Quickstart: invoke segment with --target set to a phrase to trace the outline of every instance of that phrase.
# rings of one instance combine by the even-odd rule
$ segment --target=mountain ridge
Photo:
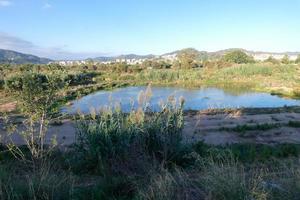
[[[0,63],[19,64],[24,64],[28,63],[35,64],[47,64],[52,61],[51,59],[35,56],[36,55],[27,54],[11,50],[4,49],[0,49]]]
[[[184,50],[190,49],[198,52],[200,57],[214,59],[219,58],[228,52],[236,50],[240,50],[250,55],[255,57],[256,59],[261,60],[265,59],[269,56],[273,56],[279,59],[283,56],[287,55],[294,59],[300,54],[300,52],[294,52],[290,51],[284,52],[279,52],[257,51],[253,51],[240,48],[232,48],[215,51],[209,52],[211,51],[200,51],[196,49],[192,48],[187,48],[178,50],[163,54],[159,55],[149,54],[144,55],[134,54],[125,54],[114,56],[101,56],[92,58],[82,59],[85,60],[90,60],[102,62],[106,62],[120,60],[131,60],[161,58],[173,58],[177,56],[181,52]],[[27,63],[38,64],[47,64],[56,60],[52,60],[47,58],[40,57],[33,55],[19,52],[11,50],[0,49],[0,63],[23,64]]]

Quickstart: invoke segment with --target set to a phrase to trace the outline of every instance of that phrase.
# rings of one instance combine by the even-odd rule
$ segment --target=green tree
[[[6,81],[6,86],[9,91],[12,92],[17,100],[20,107],[22,113],[25,118],[24,123],[25,130],[20,133],[20,134],[24,139],[31,154],[34,158],[42,158],[45,154],[45,141],[48,123],[51,116],[55,112],[57,108],[56,103],[59,97],[58,95],[58,91],[65,87],[65,83],[61,77],[61,75],[55,74],[45,74],[30,72],[25,72],[22,76],[14,77]],[[12,142],[9,146],[10,150],[15,154],[13,155],[19,156],[23,159],[23,155],[19,148]]]
[[[285,56],[281,59],[281,63],[285,64],[289,64],[290,63],[289,56],[287,55],[283,55]]]
[[[236,51],[232,51],[228,53],[223,56],[223,60],[227,61],[225,62],[230,62],[238,64],[248,63],[252,63],[254,62],[254,58],[253,57],[248,55],[244,52],[240,50],[234,50]]]
[[[167,69],[171,67],[172,66],[171,64],[164,61],[154,60],[147,60],[145,61],[141,64],[142,68],[146,68],[159,69]]]
[[[280,61],[276,59],[272,56],[270,56],[263,62],[268,62],[274,64],[279,64],[280,62]]]
[[[190,48],[186,49],[184,49],[180,51],[177,55],[178,60],[181,68],[188,68],[186,69],[194,68],[198,66],[197,62],[198,56],[199,58],[199,53],[196,49]]]

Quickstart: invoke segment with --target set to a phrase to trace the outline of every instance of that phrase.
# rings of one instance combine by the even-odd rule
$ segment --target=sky
[[[189,47],[207,51],[213,51],[230,48],[242,48],[250,50],[279,52],[292,51],[300,51],[300,0],[75,0],[0,0],[0,48],[13,50],[54,59],[81,59],[89,57],[107,56],[132,53],[139,54],[162,54]]]

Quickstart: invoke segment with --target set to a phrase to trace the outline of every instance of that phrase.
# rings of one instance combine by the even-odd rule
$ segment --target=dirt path
[[[192,142],[203,141],[208,144],[218,145],[222,145],[236,143],[261,143],[266,144],[289,143],[300,143],[300,112],[287,111],[283,112],[272,112],[268,113],[261,110],[255,111],[252,109],[249,111],[235,110],[228,112],[202,112],[190,111],[185,114],[185,126],[183,132],[185,142]],[[73,143],[75,139],[75,124],[69,120],[64,120],[61,125],[53,125],[49,127],[47,141],[49,143],[51,142],[51,138],[55,135],[59,144],[65,145],[69,145]],[[19,136],[15,134],[5,138],[6,132],[0,122],[0,134],[2,138],[2,142],[12,140],[18,144],[24,144],[23,139]]]
[[[249,114],[236,111],[235,113],[227,113],[211,115],[203,114],[199,113],[186,116],[184,132],[185,139],[192,142],[203,140],[205,143],[217,145],[221,145],[235,143],[262,143],[266,144],[279,143],[300,143],[300,113],[284,113],[262,114]]]

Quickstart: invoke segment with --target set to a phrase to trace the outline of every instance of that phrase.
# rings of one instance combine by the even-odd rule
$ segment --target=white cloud
[[[0,49],[5,49],[12,50],[28,54],[31,54],[52,59],[61,60],[69,59],[70,60],[83,59],[96,57],[100,56],[111,55],[106,53],[100,52],[76,52],[65,50],[66,46],[47,47],[43,47],[36,45],[35,44],[31,42],[15,36],[13,36],[3,32],[0,32]]]
[[[6,7],[12,5],[12,2],[8,0],[0,0],[0,7]]]
[[[52,8],[52,5],[48,3],[46,3],[43,5],[43,9],[47,9]]]

